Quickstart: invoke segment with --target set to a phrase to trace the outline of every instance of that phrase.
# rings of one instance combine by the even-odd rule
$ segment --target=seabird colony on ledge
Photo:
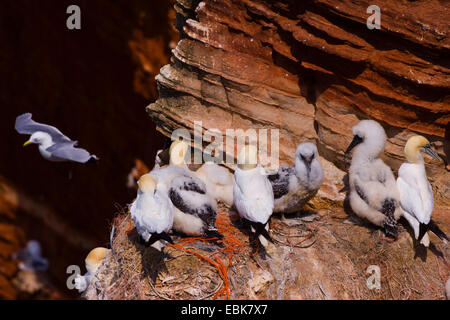
[[[247,145],[239,151],[238,162],[234,175],[224,167],[211,162],[204,164],[196,172],[188,168],[186,160],[190,146],[182,141],[174,141],[169,150],[170,157],[168,165],[162,165],[162,161],[155,162],[155,167],[138,181],[137,196],[129,208],[141,241],[146,245],[161,250],[167,242],[173,243],[169,233],[173,230],[192,236],[204,236],[222,239],[223,235],[218,232],[216,227],[217,201],[221,201],[230,206],[234,205],[241,218],[250,225],[252,233],[262,246],[267,247],[269,241],[273,242],[269,232],[269,221],[273,212],[289,214],[301,211],[304,205],[315,196],[324,179],[324,172],[318,160],[318,151],[315,145],[308,142],[298,145],[292,166],[281,166],[277,173],[268,176],[258,161],[258,149],[252,145]],[[412,227],[415,239],[425,246],[429,246],[428,229],[442,239],[449,239],[431,218],[433,210],[433,192],[426,175],[424,160],[420,151],[424,151],[436,159],[440,160],[425,137],[413,136],[407,142],[404,150],[407,161],[400,166],[397,181],[392,171],[379,157],[384,151],[387,138],[383,127],[374,120],[362,120],[352,128],[354,138],[345,152],[346,156],[354,149],[349,170],[349,198],[351,208],[355,214],[382,228],[388,238],[398,238],[397,222],[402,215]],[[38,144],[41,155],[47,160],[56,161],[95,162],[98,158],[83,149],[75,148],[77,142],[71,140],[54,127],[33,121],[29,112],[16,117],[15,129],[20,133],[32,135],[24,146],[33,143]],[[81,291],[85,290],[109,250],[104,248],[94,248],[86,258],[87,274],[75,278],[75,287]]]

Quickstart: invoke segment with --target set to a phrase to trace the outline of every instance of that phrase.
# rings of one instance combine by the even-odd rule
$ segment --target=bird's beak
[[[30,140],[26,141],[23,145],[23,147],[24,147],[31,144],[32,142]]]
[[[363,142],[363,139],[357,135],[355,135],[352,141],[348,147],[345,152],[345,154],[347,154],[355,147],[359,144]]]
[[[428,145],[424,147],[424,151],[434,158],[435,160],[440,161],[441,161],[440,157],[433,151],[430,145]]]
[[[311,164],[313,159],[311,156],[310,158],[306,158],[306,160],[305,162],[308,172],[312,171],[311,170]]]

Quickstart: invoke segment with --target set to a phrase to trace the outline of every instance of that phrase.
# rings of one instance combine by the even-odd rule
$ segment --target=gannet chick
[[[102,263],[104,259],[109,251],[109,249],[101,247],[97,247],[90,251],[85,260],[85,264],[87,271],[87,273],[83,275],[77,275],[75,278],[75,287],[80,293],[86,290],[95,274],[96,274],[99,267]]]
[[[391,170],[379,157],[380,153],[384,151],[386,140],[386,135],[384,130],[380,124],[372,120],[362,120],[352,128],[354,136],[353,140],[345,152],[347,154],[355,147],[349,171],[350,195],[350,204],[353,211],[359,216],[365,218],[375,225],[383,227],[385,234],[389,237],[397,238],[398,231],[397,226],[397,221],[401,215],[401,211],[399,205],[399,194],[394,176]]]
[[[174,213],[174,218],[173,229],[188,235],[193,236],[197,235],[222,239],[223,235],[218,232],[216,227],[217,209],[217,204],[214,198],[210,197],[206,190],[205,184],[196,177],[189,174],[175,176],[170,185],[169,196],[175,208]]]
[[[146,246],[152,246],[161,251],[164,246],[166,241],[173,244],[171,237],[167,234],[172,228],[174,215],[173,206],[167,194],[167,187],[163,181],[159,182],[157,178],[151,174],[145,174],[138,180],[138,189],[136,198],[130,207],[130,212],[141,240],[143,241]]]
[[[19,264],[19,269],[32,272],[41,271],[46,271],[48,268],[48,260],[42,257],[41,247],[38,241],[34,240],[29,240],[25,248],[18,252],[13,255],[13,258],[21,260]]]
[[[233,204],[233,194],[234,176],[228,169],[213,162],[206,162],[196,171],[194,172],[195,176],[202,180],[205,184],[209,194],[217,200],[219,200],[231,207]]]
[[[268,232],[268,222],[273,212],[274,206],[274,196],[271,184],[264,170],[257,161],[257,148],[252,145],[246,145],[240,152],[238,156],[238,165],[235,171],[235,181],[233,190],[235,206],[240,216],[251,225],[251,230],[259,240],[264,247],[267,247],[268,241],[273,242]]]
[[[428,229],[434,233],[441,239],[448,239],[444,232],[441,231],[431,218],[434,206],[433,193],[432,188],[427,178],[424,163],[424,159],[420,151],[422,150],[429,154],[436,160],[441,160],[431,148],[429,141],[424,136],[414,136],[409,138],[405,146],[404,151],[407,161],[402,164],[398,172],[397,185],[400,195],[400,203],[403,215],[414,230],[415,239],[428,248],[430,241],[427,232]]]
[[[82,163],[94,163],[99,159],[94,155],[92,155],[84,149],[74,147],[79,143],[70,139],[64,135],[55,127],[35,122],[31,119],[32,115],[31,113],[26,113],[16,117],[15,130],[22,134],[27,134],[31,135],[29,140],[22,145],[25,146],[32,144],[39,144],[39,151],[43,158],[52,161],[72,161]]]
[[[311,143],[307,142],[299,145],[296,150],[295,157],[294,166],[284,166],[280,167],[277,173],[269,176],[268,177],[272,185],[275,201],[274,212],[293,213],[298,211],[311,199],[315,196],[318,190],[323,183],[324,175],[322,167],[318,160],[318,154],[317,147]]]
[[[189,171],[194,175],[205,183],[207,191],[214,199],[219,200],[232,207],[233,202],[233,192],[234,176],[228,169],[213,162],[205,162],[198,170],[194,171],[190,170],[186,163],[186,155],[190,145],[183,141],[174,141],[170,148],[170,164],[182,167]]]

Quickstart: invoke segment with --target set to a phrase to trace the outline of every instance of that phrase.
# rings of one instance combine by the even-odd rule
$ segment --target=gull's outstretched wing
[[[69,138],[63,134],[56,128],[52,126],[44,124],[38,123],[31,119],[33,115],[30,113],[26,113],[24,114],[20,115],[16,118],[15,125],[15,130],[21,134],[32,134],[37,131],[40,131],[48,133],[51,136],[54,143],[58,143],[71,142]]]
[[[81,163],[85,163],[93,159],[98,161],[98,159],[95,155],[91,155],[89,152],[84,149],[80,148],[75,148],[76,142],[72,141],[71,143],[57,143],[46,149],[46,151],[51,152],[52,156],[58,158],[77,162]]]

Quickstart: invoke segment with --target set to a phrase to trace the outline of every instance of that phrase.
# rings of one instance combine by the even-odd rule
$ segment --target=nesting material
[[[113,240],[114,254],[108,254],[85,294],[86,299],[247,299],[445,299],[445,282],[449,276],[448,258],[450,254],[450,246],[446,243],[437,243],[433,251],[415,252],[407,221],[400,220],[398,240],[392,243],[386,242],[382,231],[363,220],[358,224],[347,224],[334,216],[346,216],[344,210],[334,207],[315,209],[316,219],[301,219],[303,224],[290,227],[274,215],[270,228],[270,235],[277,240],[269,256],[264,260],[258,252],[252,255],[252,247],[249,241],[249,229],[241,224],[238,214],[226,207],[219,204],[217,224],[218,230],[224,235],[223,248],[200,237],[175,237],[175,246],[168,245],[162,252],[168,256],[164,262],[162,254],[155,249],[145,247],[137,243],[137,234],[128,214],[122,211],[114,221],[115,229]],[[366,285],[369,275],[366,269],[371,265],[380,266],[381,288],[370,290]],[[436,218],[447,215],[438,214]],[[448,225],[440,223],[446,229]]]

